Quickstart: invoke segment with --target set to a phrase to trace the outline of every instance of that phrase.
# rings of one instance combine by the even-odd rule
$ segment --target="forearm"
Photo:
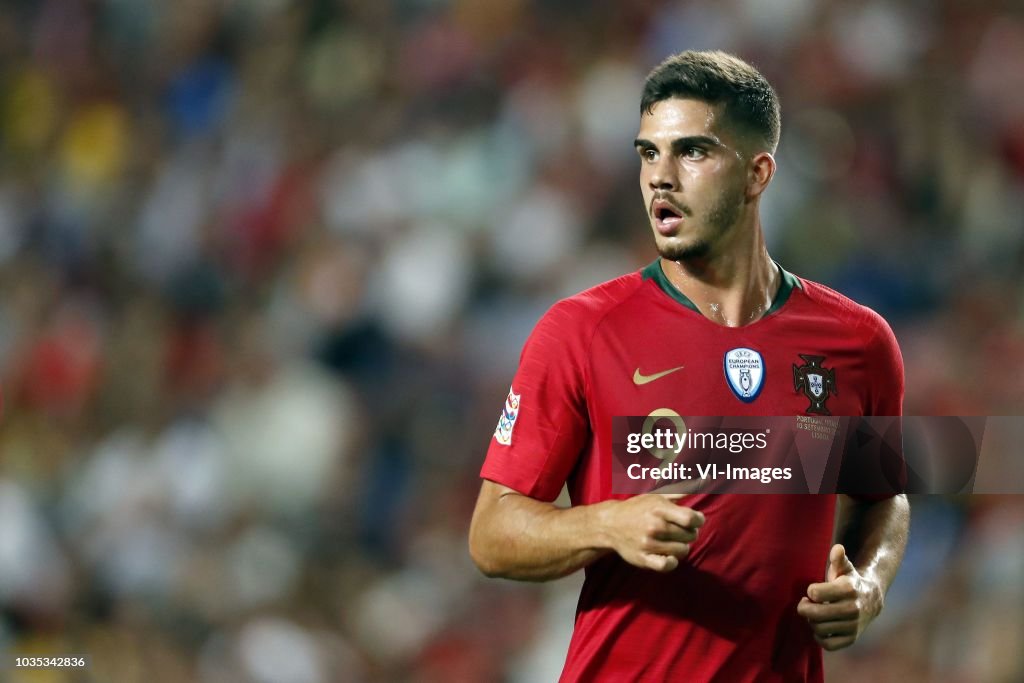
[[[860,574],[877,582],[883,594],[887,591],[895,576],[902,560],[908,537],[910,516],[909,503],[903,494],[879,501],[858,501],[844,497],[836,532],[836,541],[845,545],[849,556]]]
[[[601,514],[604,503],[573,507],[564,509],[514,493],[505,493],[489,503],[494,509],[475,515],[470,530],[470,551],[475,563],[487,576],[529,581],[547,581],[570,574],[589,564],[611,550],[602,532]]]

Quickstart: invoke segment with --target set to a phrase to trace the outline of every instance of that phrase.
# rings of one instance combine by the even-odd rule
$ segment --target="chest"
[[[594,339],[591,356],[589,401],[595,420],[617,415],[646,415],[665,408],[681,415],[793,415],[804,414],[859,415],[865,413],[867,372],[862,344],[855,336],[827,326],[774,321],[745,328],[720,328],[683,319],[606,330]]]

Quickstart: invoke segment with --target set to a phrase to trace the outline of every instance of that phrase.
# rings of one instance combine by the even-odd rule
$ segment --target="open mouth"
[[[676,207],[664,200],[656,200],[652,206],[652,215],[655,220],[655,225],[659,232],[666,235],[670,235],[674,234],[678,226],[683,220],[683,213]]]
[[[655,210],[655,216],[657,220],[663,221],[674,218],[682,218],[681,214],[677,211],[669,206],[661,206]]]

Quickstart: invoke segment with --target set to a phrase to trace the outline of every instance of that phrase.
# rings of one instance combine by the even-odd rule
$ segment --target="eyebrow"
[[[716,137],[704,135],[695,135],[693,136],[686,136],[672,140],[670,144],[671,149],[675,153],[693,146],[721,147],[725,145]],[[638,138],[634,140],[634,147],[645,148],[657,148],[656,144],[646,139]]]

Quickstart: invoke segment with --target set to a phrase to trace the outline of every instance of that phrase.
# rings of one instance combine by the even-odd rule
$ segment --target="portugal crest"
[[[812,414],[831,415],[827,407],[826,402],[830,395],[837,395],[835,369],[822,367],[821,363],[825,360],[825,356],[818,356],[799,354],[800,358],[804,360],[805,364],[801,366],[793,365],[794,387],[796,391],[801,391],[810,400],[810,406],[805,411]]]

